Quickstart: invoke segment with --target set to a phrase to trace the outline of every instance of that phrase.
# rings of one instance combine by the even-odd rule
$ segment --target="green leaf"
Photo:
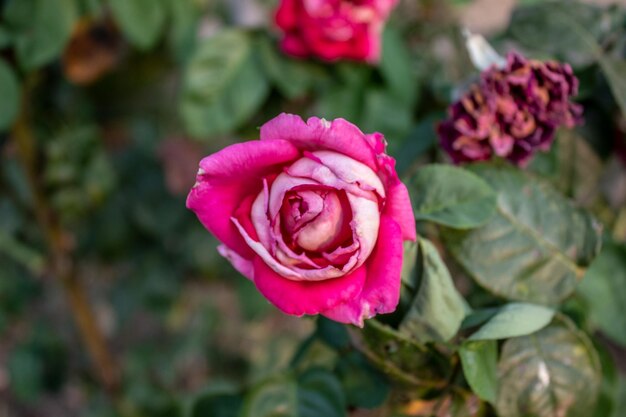
[[[564,129],[557,134],[556,149],[556,154],[558,158],[556,183],[560,190],[584,207],[590,207],[601,194],[598,184],[605,171],[605,167],[603,162],[593,149],[588,141],[576,130]]]
[[[336,417],[345,417],[345,400],[340,381],[330,372],[321,368],[312,368],[303,373],[297,379],[290,375],[276,376],[257,385],[245,397],[240,417],[317,417],[321,416]]]
[[[337,350],[344,350],[350,348],[350,338],[345,325],[336,322],[328,319],[320,315],[317,320],[317,324],[316,335],[327,344]]]
[[[494,215],[496,207],[496,195],[491,187],[483,180],[474,174],[461,168],[444,165],[429,165],[418,170],[415,175],[410,178],[408,185],[411,192],[413,206],[416,219],[430,221],[457,229],[467,229],[479,226],[485,223]]]
[[[49,63],[60,55],[69,39],[78,14],[76,5],[74,0],[60,0],[56,1],[42,0],[12,0],[7,5],[4,12],[7,28],[11,32],[19,61],[22,67],[27,70],[31,70]]]
[[[4,48],[10,45],[12,41],[12,37],[10,33],[4,26],[0,26],[0,49]]]
[[[396,168],[399,173],[404,174],[416,161],[420,156],[430,149],[437,143],[438,137],[435,128],[436,123],[443,118],[443,113],[438,113],[429,115],[418,123],[404,140],[400,142],[394,142],[389,144],[390,152],[396,159]]]
[[[422,273],[419,288],[410,308],[400,324],[399,328],[400,332],[421,343],[447,341],[456,335],[465,316],[466,310],[466,303],[455,287],[449,272],[433,244],[426,239],[418,238],[421,267]]]
[[[613,411],[614,411],[611,417],[623,417],[623,411],[626,410],[626,378],[623,374],[619,376],[618,383],[618,390],[616,398],[616,404]]]
[[[388,91],[380,88],[372,88],[365,91],[363,115],[360,123],[364,131],[371,132],[383,132],[386,138],[391,142],[404,138],[410,130],[412,121],[411,109],[404,104]]]
[[[291,369],[300,370],[308,369],[313,367],[318,368],[322,368],[330,370],[334,369],[339,359],[339,353],[334,349],[314,335],[308,338],[299,346],[294,354],[289,366]]]
[[[339,117],[352,121],[360,120],[361,115],[363,111],[363,105],[364,95],[362,87],[355,87],[347,85],[343,85],[336,88],[332,87],[329,88],[321,94],[318,100],[316,108],[316,114],[328,120],[332,120]]]
[[[597,255],[601,242],[601,226],[587,211],[577,208],[548,184],[528,174],[513,168],[486,164],[474,165],[471,169],[489,183],[498,193],[496,214],[485,226],[469,231],[444,230],[443,234],[447,246],[458,261],[481,286],[500,297],[542,304],[554,304],[570,295],[585,272],[585,268]]]
[[[592,415],[595,416],[612,416],[613,412],[616,408],[617,397],[619,385],[619,371],[610,351],[603,345],[598,343],[594,343],[601,365],[602,383],[596,406]],[[624,411],[624,408],[619,409]]]
[[[385,376],[371,366],[364,356],[356,352],[352,352],[343,356],[338,363],[336,371],[342,383],[343,389],[346,394],[348,404],[353,407],[371,409],[381,406],[388,397],[390,390],[390,386]]]
[[[39,274],[43,271],[45,264],[44,256],[37,250],[19,241],[13,236],[2,230],[0,230],[0,252],[6,255],[10,258],[29,269],[30,272],[34,274]]]
[[[599,62],[616,101],[624,117],[626,117],[626,77],[623,76],[626,72],[626,60],[622,59],[617,59],[610,56],[600,56]]]
[[[110,7],[114,18],[124,34],[133,45],[141,50],[147,50],[153,47],[158,40],[165,22],[166,13],[166,8],[163,0],[109,0]]]
[[[0,131],[8,130],[11,127],[17,116],[20,104],[20,92],[18,80],[11,68],[6,64],[4,60],[0,58],[0,91],[2,91],[2,100],[0,100]]]
[[[467,381],[471,388],[480,398],[493,404],[496,402],[498,386],[497,375],[497,342],[493,340],[487,340],[485,341],[472,341],[464,343],[460,346],[459,353],[464,374]]]
[[[193,0],[162,0],[166,1],[167,9],[167,14],[171,16],[171,22],[168,34],[168,43],[174,51],[175,55],[180,61],[185,62],[189,57],[193,51],[197,38],[196,34],[198,30],[199,22],[202,16],[202,10],[200,5]]]
[[[515,337],[527,335],[536,332],[549,324],[554,316],[555,311],[549,308],[542,306],[524,303],[511,303],[502,307],[491,319],[468,339],[473,341],[505,339]]]
[[[510,24],[508,28],[509,36],[528,48],[554,55],[564,56],[569,62],[578,61],[587,64],[593,59],[596,40],[601,34],[601,10],[597,7],[580,3],[579,1],[556,1],[545,1],[535,4],[518,7],[512,14]],[[579,32],[578,22],[584,22],[584,32]],[[567,21],[574,18],[577,22]]]
[[[297,393],[298,387],[295,379],[290,376],[280,376],[261,383],[251,390],[245,397],[241,412],[239,417],[292,417],[296,416],[298,406],[297,401]]]
[[[405,241],[403,244],[403,262],[401,274],[401,286],[402,286],[400,303],[399,304],[403,309],[408,310],[412,303],[414,298],[418,291],[422,273],[422,269],[421,254],[419,257],[419,242]],[[420,258],[420,261],[418,265],[418,258]]]
[[[189,133],[197,138],[230,132],[248,119],[260,106],[269,92],[268,83],[255,59],[250,38],[246,33],[235,30],[227,30],[198,44],[197,49],[185,72],[182,96],[182,115]]]
[[[499,366],[499,390],[496,408],[500,417],[552,417],[556,416],[569,417],[591,417],[599,390],[601,374],[598,356],[587,336],[581,332],[565,317],[560,317],[554,323],[533,335],[510,339],[503,345]]]
[[[34,352],[26,347],[18,347],[10,356],[7,364],[7,368],[11,383],[11,389],[14,395],[23,402],[35,402],[43,390],[44,365],[41,358]]]
[[[589,306],[589,318],[593,324],[614,341],[626,347],[626,322],[621,318],[626,317],[626,247],[612,243],[604,247],[598,257],[590,267],[578,290]]]
[[[314,82],[317,68],[313,67],[313,63],[295,59],[291,59],[277,49],[276,42],[266,37],[261,37],[259,41],[260,56],[262,61],[263,67],[271,81],[286,98],[292,99],[300,97],[307,93]]]
[[[417,94],[417,86],[415,74],[413,72],[414,66],[412,62],[410,53],[400,33],[390,26],[387,26],[383,34],[382,47],[382,58],[380,62],[380,71],[385,81],[393,95],[402,101],[409,109],[413,107]]]
[[[241,395],[225,390],[211,390],[196,398],[192,406],[188,417],[238,417],[242,402],[242,398]]]
[[[498,307],[493,307],[491,308],[487,308],[474,310],[469,314],[465,318],[461,326],[461,330],[472,328],[483,324],[486,322],[498,313],[499,309]]]
[[[342,417],[346,416],[346,409],[345,400],[341,385],[338,379],[331,373],[322,369],[311,369],[298,378],[297,399],[298,403],[297,408],[298,412],[296,417]]]

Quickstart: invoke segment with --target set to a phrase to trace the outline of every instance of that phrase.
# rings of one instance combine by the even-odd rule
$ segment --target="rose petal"
[[[253,141],[232,145],[202,160],[196,183],[190,192],[187,199],[187,207],[195,212],[202,224],[221,241],[227,246],[245,258],[251,259],[253,254],[230,219],[243,199],[250,194],[256,195],[262,188],[261,177],[280,170],[281,166],[298,158],[300,154],[297,149],[289,142],[282,140],[274,141]]]
[[[402,233],[399,225],[393,219],[382,215],[378,239],[379,243],[365,265],[367,269],[367,277],[363,290],[359,296],[328,310],[322,311],[321,314],[333,320],[344,323],[350,323],[360,327],[364,326],[364,320],[379,314],[391,313],[395,310],[399,301],[403,255],[403,248]]]
[[[384,209],[383,214],[391,217],[399,224],[402,230],[402,236],[403,240],[407,240],[416,241],[416,228],[415,219],[409,193],[406,187],[400,180],[395,169],[395,160],[387,155],[380,157],[381,163],[381,168],[378,175],[383,179],[387,192],[387,196]]]
[[[329,168],[336,177],[349,184],[358,184],[362,189],[369,190],[373,190],[377,192],[382,199],[386,196],[385,190],[379,176],[371,169],[367,166],[345,155],[329,151],[316,151],[311,154],[318,159],[320,163]],[[290,173],[296,164],[295,164],[289,168]]]
[[[358,251],[357,266],[360,266],[370,255],[376,244],[379,232],[380,216],[379,208],[377,203],[370,200],[347,194],[351,206],[353,219],[350,225],[353,231],[353,239],[359,242],[360,246],[360,250]]]
[[[298,27],[298,11],[302,7],[298,4],[300,0],[281,0],[280,4],[276,12],[275,21],[278,27],[284,30],[290,30]]]
[[[327,310],[358,296],[362,289],[365,281],[366,272],[364,268],[359,268],[350,274],[335,279],[318,282],[292,281],[279,275],[266,265],[258,256],[254,261],[254,282],[261,293],[273,304],[285,313],[300,316],[306,314],[316,314]]]
[[[268,249],[250,236],[236,218],[232,218],[231,220],[249,247],[274,271],[278,274],[289,280],[296,281],[322,281],[334,279],[341,277],[354,268],[358,261],[357,254],[353,255],[345,264],[341,269],[335,267],[330,265],[326,267],[317,269],[303,269],[290,264],[284,260],[281,264]],[[276,236],[277,240],[282,237]]]
[[[343,119],[337,119],[331,122],[315,117],[309,118],[306,123],[298,116],[284,113],[264,124],[261,128],[260,135],[261,141],[280,139],[288,140],[300,149],[312,151],[321,150],[329,150],[338,152],[363,163],[376,172],[377,168],[376,155],[365,135],[354,125]]]

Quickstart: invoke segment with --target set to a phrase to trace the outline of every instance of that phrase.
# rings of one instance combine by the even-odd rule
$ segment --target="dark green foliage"
[[[626,341],[626,128],[626,12],[619,5],[605,8],[576,1],[520,0],[507,26],[492,41],[501,55],[513,48],[534,59],[556,59],[570,63],[581,84],[577,99],[585,108],[585,125],[559,131],[555,143],[521,169],[500,161],[451,167],[438,146],[437,128],[449,105],[477,79],[478,71],[471,69],[456,16],[479,4],[465,0],[402,2],[382,33],[382,59],[378,64],[293,58],[282,53],[276,31],[267,24],[247,25],[249,19],[272,15],[273,1],[123,0],[0,0],[0,415],[20,416],[157,417],[346,417],[356,415],[435,417],[622,417],[626,411],[626,379],[623,372]],[[366,320],[363,330],[324,318],[290,318],[283,315],[216,253],[217,242],[184,206],[200,158],[235,142],[258,139],[258,127],[284,110],[305,117],[346,118],[366,132],[383,132],[397,170],[410,192],[419,238],[405,245],[399,306],[394,313]],[[83,329],[71,288],[80,286],[119,374],[115,384],[107,384]],[[76,69],[97,74],[88,83],[76,77]]]

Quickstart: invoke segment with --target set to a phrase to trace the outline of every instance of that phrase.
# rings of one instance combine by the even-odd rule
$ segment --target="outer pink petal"
[[[331,122],[315,117],[309,118],[306,123],[298,116],[284,113],[264,124],[261,128],[260,135],[261,141],[281,139],[288,140],[300,149],[309,151],[328,150],[339,152],[365,164],[376,172],[378,171],[376,155],[368,139],[356,126],[343,119],[337,119]]]
[[[254,282],[261,293],[273,304],[285,313],[300,316],[306,314],[313,315],[332,308],[353,298],[357,298],[362,291],[366,276],[366,271],[364,267],[358,268],[353,272],[345,276],[318,282],[292,281],[281,276],[275,272],[260,258],[256,257],[253,262],[254,268]]]
[[[407,240],[416,241],[416,228],[415,219],[408,191],[405,185],[399,179],[395,169],[395,160],[386,155],[380,157],[380,161],[381,168],[378,175],[383,179],[387,193],[387,197],[383,214],[393,218],[400,226],[402,230],[402,239]]]
[[[415,219],[408,191],[405,185],[398,180],[396,184],[389,186],[387,192],[387,198],[383,214],[392,218],[397,222],[401,229],[402,233],[402,239],[414,241],[416,240],[416,226]]]
[[[252,259],[253,253],[231,220],[242,201],[247,196],[259,193],[263,186],[262,181],[263,176],[280,171],[285,164],[298,158],[300,154],[297,148],[287,141],[281,140],[273,141],[254,141],[235,144],[205,158],[201,161],[196,184],[189,193],[187,200],[187,207],[194,211],[203,225],[230,249],[235,251],[241,256],[247,259]]]
[[[394,220],[387,216],[382,216],[377,246],[365,265],[367,269],[367,276],[364,288],[359,297],[353,298],[347,302],[322,312],[321,314],[335,321],[352,324],[362,327],[365,320],[379,314],[391,313],[395,310],[399,301],[401,280],[401,274],[403,258],[403,242],[401,228]]]
[[[278,27],[284,30],[290,30],[298,27],[298,10],[299,9],[298,2],[299,0],[281,0],[279,7],[277,9],[275,17],[275,22]]]

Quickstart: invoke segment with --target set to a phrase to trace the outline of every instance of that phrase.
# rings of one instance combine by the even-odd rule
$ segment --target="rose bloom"
[[[394,312],[399,300],[404,241],[416,239],[415,222],[407,190],[396,175],[394,159],[385,154],[385,139],[380,133],[364,134],[357,127],[343,119],[329,121],[313,117],[305,123],[299,116],[282,114],[261,127],[260,140],[235,144],[201,160],[196,183],[188,196],[187,207],[194,211],[203,225],[223,243],[218,249],[238,271],[251,280],[266,298],[285,313],[299,316],[321,314],[336,321],[363,326],[363,320],[378,314]]]
[[[335,61],[341,59],[348,59],[373,63],[379,61],[381,48],[381,36],[384,24],[398,0],[281,0],[276,15],[276,24],[284,33],[281,45],[284,52],[297,57],[316,56],[327,61]]]
[[[545,62],[527,59],[518,53],[510,53],[507,58],[507,65],[502,69],[492,67],[482,73],[480,83],[471,87],[470,91],[450,107],[450,117],[440,125],[438,129],[442,146],[456,163],[489,159],[494,155],[505,158],[520,166],[526,165],[537,150],[547,151],[550,147],[558,127],[563,126],[570,128],[581,122],[582,107],[569,100],[578,93],[578,81],[569,65],[551,61]]]

